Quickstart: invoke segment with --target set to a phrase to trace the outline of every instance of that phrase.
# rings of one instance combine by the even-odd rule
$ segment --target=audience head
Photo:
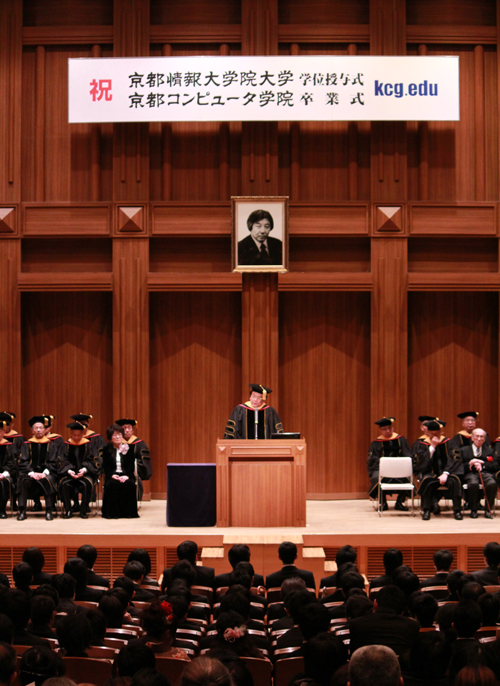
[[[478,629],[481,627],[482,614],[479,605],[475,602],[471,600],[461,600],[456,606],[455,608],[453,624],[459,638],[473,638]]]
[[[498,686],[498,681],[493,671],[488,667],[484,665],[477,665],[473,666],[467,666],[462,668],[455,677],[454,686]]]
[[[144,668],[155,669],[156,663],[155,654],[151,648],[144,644],[128,645],[122,648],[115,659],[113,666],[113,672],[121,677],[133,677],[135,673]]]
[[[66,656],[81,656],[89,646],[92,638],[92,633],[89,621],[83,612],[79,612],[66,616],[57,626],[57,637],[60,647],[64,649]]]
[[[281,597],[284,602],[286,597],[290,593],[296,591],[306,590],[306,583],[302,578],[298,577],[290,577],[285,579],[281,585]]]
[[[500,600],[498,596],[487,593],[485,593],[479,597],[478,604],[482,613],[482,626],[493,626],[497,623],[500,611]]]
[[[65,672],[64,662],[60,656],[49,648],[42,646],[36,646],[27,650],[22,656],[19,677],[22,686],[26,686],[34,682],[35,686],[41,686],[47,679],[57,677],[63,676]]]
[[[359,570],[354,562],[345,562],[338,568],[336,576],[336,586],[341,588],[342,578],[346,573],[354,572],[359,573]]]
[[[410,569],[405,566],[402,566],[394,571],[392,577],[392,583],[403,591],[403,592],[407,599],[412,593],[420,589],[420,582],[418,576],[413,573]]]
[[[131,600],[135,592],[135,588],[134,583],[131,578],[126,576],[122,576],[116,578],[113,583],[113,589],[119,589],[125,592],[129,598],[129,602]]]
[[[55,587],[50,584],[43,584],[37,588],[33,590],[32,597],[43,596],[47,596],[51,598],[55,604],[56,608],[59,603],[60,598],[58,593]]]
[[[449,592],[453,599],[458,599],[457,589],[459,581],[462,577],[466,575],[465,571],[456,569],[450,572],[448,576],[446,581]]]
[[[358,648],[351,657],[349,665],[349,686],[400,686],[402,683],[400,665],[397,657],[393,650],[385,646],[379,645],[371,645]]]
[[[362,575],[354,571],[349,571],[351,572],[344,573],[341,578],[340,585],[344,596],[346,599],[349,595],[349,592],[353,589],[359,589],[364,590],[365,583]]]
[[[435,620],[439,628],[439,630],[447,639],[451,643],[455,641],[457,637],[457,633],[453,626],[455,610],[456,604],[445,604],[438,608]]]
[[[377,592],[375,600],[375,608],[379,608],[385,610],[389,610],[395,612],[396,614],[400,614],[404,611],[406,603],[406,598],[402,590],[396,586],[391,585],[383,587]]]
[[[172,595],[174,596],[169,596],[168,601],[171,604],[173,613],[177,621],[177,625],[181,621],[186,618],[189,608],[189,604],[186,599],[186,598],[181,595]],[[221,608],[222,606],[222,599],[221,600]]]
[[[347,649],[343,642],[337,637],[327,632],[322,632],[311,638],[303,645],[304,665],[304,671],[307,677],[314,680],[317,684],[323,686],[329,686],[333,675],[341,666],[347,663],[348,655]]]
[[[301,608],[306,606],[306,605],[317,601],[316,597],[310,592],[306,590],[301,591],[295,591],[288,594],[285,600],[285,608],[287,612],[292,618],[294,620],[294,624],[298,624],[299,615]]]
[[[487,664],[487,655],[482,644],[474,641],[465,641],[461,647],[461,650],[452,651],[452,655],[448,671],[448,675],[450,684],[454,684],[457,674],[465,667],[475,667]]]
[[[75,579],[76,585],[76,593],[80,592],[85,590],[87,585],[87,565],[85,561],[77,556],[67,561],[64,566],[64,573],[71,575]]]
[[[305,605],[299,610],[298,621],[299,628],[303,636],[306,641],[322,632],[328,632],[330,625],[330,614],[327,608],[322,604],[316,601]]]
[[[453,562],[453,555],[450,550],[446,549],[442,549],[435,552],[433,556],[433,561],[436,568],[437,572],[448,572]]]
[[[22,590],[28,590],[33,580],[33,570],[29,564],[25,562],[21,562],[14,566],[12,573],[13,578],[15,586]]]
[[[24,631],[29,621],[31,613],[31,605],[30,600],[24,592],[16,589],[10,592],[7,598],[5,612],[12,622],[14,626],[14,633]]]
[[[494,567],[498,567],[500,564],[500,545],[496,542],[489,542],[484,546],[483,551],[484,556],[488,565]]]
[[[196,561],[198,550],[197,544],[193,541],[188,540],[181,543],[177,548],[177,554],[178,560],[186,560],[190,562],[193,566],[196,566]]]
[[[412,614],[420,623],[421,627],[428,628],[432,627],[438,610],[438,605],[437,601],[430,593],[418,591],[411,595],[409,600],[410,610]]]
[[[168,591],[168,598],[171,598],[173,596],[180,596],[184,598],[189,605],[193,597],[189,586],[184,579],[177,579],[169,584]]]
[[[119,598],[113,595],[106,593],[99,602],[99,610],[102,612],[106,619],[107,628],[121,628],[122,626],[125,609]]]
[[[250,562],[250,549],[248,545],[244,544],[235,544],[229,549],[228,554],[228,560],[233,570],[239,562]]]
[[[148,636],[154,639],[166,639],[167,635],[174,636],[177,626],[177,621],[172,608],[171,604],[166,601],[159,602],[158,600],[154,600],[149,606],[142,610],[140,617],[142,627]]]
[[[283,563],[285,565],[292,565],[295,561],[297,557],[297,549],[296,545],[292,542],[288,541],[283,541],[280,545],[278,549],[278,554],[279,558]]]
[[[417,636],[410,652],[410,667],[414,675],[421,679],[428,680],[437,680],[445,677],[450,662],[452,651],[451,645],[442,632],[438,631],[420,632]]]
[[[86,616],[90,626],[91,634],[91,641],[90,645],[96,646],[103,645],[106,631],[106,619],[103,613],[97,609],[91,609],[87,611]]]
[[[460,579],[459,584],[459,592],[461,600],[472,600],[476,603],[484,593],[484,588],[482,584],[476,581],[466,583],[462,584]]]
[[[146,573],[145,567],[141,562],[135,561],[129,561],[124,565],[123,570],[123,575],[131,579],[135,584],[140,584],[144,577]]]
[[[248,590],[245,592],[246,588],[239,592],[234,592],[234,586],[220,599],[220,612],[228,612],[232,610],[236,612],[243,617],[246,622],[248,620],[250,613],[250,594]]]
[[[462,597],[462,590],[466,584],[471,583],[477,583],[475,577],[471,574],[463,574],[458,580],[456,586],[456,593],[459,599],[463,598]]]
[[[234,686],[229,672],[225,666],[217,659],[202,656],[195,659],[186,665],[181,677],[181,686]]]
[[[250,563],[240,562],[235,567],[230,574],[229,579],[229,586],[240,585],[249,590],[252,586],[253,574],[253,567],[251,567]],[[251,571],[249,569],[246,565],[250,565]]]
[[[37,595],[32,598],[31,605],[31,622],[36,627],[42,627],[50,624],[56,611],[56,607],[53,599],[47,595]]]
[[[11,686],[15,680],[17,667],[17,658],[16,653],[12,646],[0,640],[0,686]]]
[[[10,587],[10,582],[6,574],[0,573],[0,587],[2,586],[9,590]]]
[[[336,560],[337,568],[339,568],[344,564],[348,562],[356,563],[357,557],[357,553],[355,549],[350,545],[347,545],[340,547],[336,554]]]
[[[384,552],[383,561],[385,571],[387,576],[391,576],[394,571],[403,564],[403,557],[402,552],[398,549],[394,548],[390,548]]]
[[[30,565],[32,569],[34,575],[39,574],[42,570],[45,564],[45,560],[43,552],[37,547],[30,547],[25,549],[22,556],[22,561]]]
[[[170,680],[166,675],[156,669],[148,668],[142,668],[136,672],[132,678],[130,686],[170,686]]]
[[[149,553],[145,549],[137,548],[130,552],[128,557],[127,562],[135,561],[140,562],[143,566],[145,570],[145,577],[151,573],[151,559]]]
[[[51,581],[51,585],[55,588],[59,595],[60,599],[73,599],[75,594],[76,583],[74,577],[69,574],[65,573],[63,574],[57,574],[53,575]]]
[[[94,546],[89,544],[85,544],[80,547],[77,552],[77,557],[83,560],[86,564],[88,569],[92,570],[96,561],[97,557],[97,551]]]
[[[351,596],[347,599],[345,607],[346,615],[347,619],[353,619],[372,613],[374,604],[373,601],[364,595],[357,594]]]
[[[194,565],[187,559],[183,559],[176,563],[171,569],[170,580],[170,584],[178,579],[182,579],[190,587],[196,583],[196,570]]]
[[[12,622],[8,616],[4,614],[0,614],[0,641],[3,643],[12,644],[14,635],[14,626]]]

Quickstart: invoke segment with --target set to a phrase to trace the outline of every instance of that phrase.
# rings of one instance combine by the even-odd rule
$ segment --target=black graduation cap
[[[443,421],[438,418],[434,418],[434,419],[424,422],[424,424],[427,428],[427,429],[431,431],[435,431],[439,430],[445,426],[446,424],[447,423]]]
[[[70,429],[71,430],[80,430],[84,431],[88,428],[85,425],[79,422],[75,421],[67,424],[66,427]]]
[[[47,427],[50,425],[50,421],[48,417],[44,415],[39,415],[41,416],[34,416],[29,419],[28,422],[31,428],[36,423],[40,423]]]
[[[261,394],[262,394],[263,398],[263,400],[266,400],[266,395],[272,392],[272,389],[269,388],[265,386],[258,384],[249,384],[250,389],[254,392]]]
[[[4,411],[0,413],[0,421],[4,421],[8,423],[10,423],[12,420],[16,415],[12,413]]]
[[[127,424],[132,426],[136,426],[137,422],[138,421],[134,419],[130,419],[122,418],[123,419],[119,419],[114,422],[120,426],[123,426]]]
[[[78,414],[71,415],[71,419],[74,419],[75,421],[82,422],[88,422],[88,420],[93,418],[93,416],[89,414],[82,413],[78,413]]]
[[[430,421],[436,419],[434,416],[424,415],[422,415],[418,417],[418,420],[422,423],[428,421]]]
[[[391,425],[395,421],[395,417],[384,417],[381,419],[376,421],[375,424],[382,428],[383,427]]]
[[[4,420],[0,420],[0,430],[1,430],[5,431],[7,427],[7,422]]]
[[[457,417],[459,418],[464,419],[467,417],[472,417],[476,419],[479,416],[479,412],[475,411],[466,411],[468,412],[463,412],[458,414]]]
[[[44,416],[48,423],[47,422],[46,426],[51,426],[52,424],[52,420],[56,419],[54,415],[44,415]]]

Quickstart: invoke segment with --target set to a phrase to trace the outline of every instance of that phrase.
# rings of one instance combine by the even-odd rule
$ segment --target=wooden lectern
[[[245,527],[304,527],[306,523],[306,439],[292,440],[226,440],[218,439],[216,447],[217,491],[217,526],[222,527],[234,526]]]

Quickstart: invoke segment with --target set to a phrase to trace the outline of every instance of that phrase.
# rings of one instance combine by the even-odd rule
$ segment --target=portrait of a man
[[[246,238],[238,242],[238,265],[281,265],[283,260],[282,253],[282,241],[269,235],[274,227],[274,221],[272,215],[268,211],[261,209],[257,209],[250,213],[247,220],[247,226],[250,233]]]

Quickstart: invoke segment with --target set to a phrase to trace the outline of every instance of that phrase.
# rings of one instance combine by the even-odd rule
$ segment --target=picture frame
[[[284,273],[288,271],[289,249],[288,229],[289,207],[289,196],[233,196],[231,200],[232,214],[232,239],[231,243],[232,271],[237,272],[271,272]]]

